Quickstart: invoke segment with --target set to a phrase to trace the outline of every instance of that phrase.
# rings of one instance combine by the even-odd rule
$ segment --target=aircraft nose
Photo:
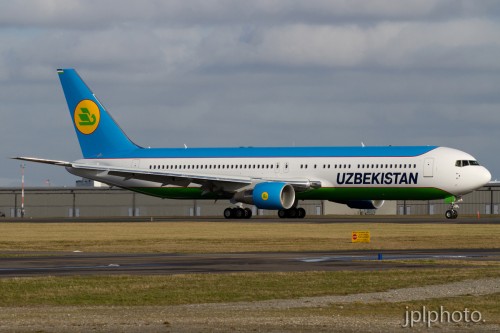
[[[482,167],[482,169],[480,173],[479,178],[482,182],[482,185],[484,185],[491,181],[491,173],[486,168]]]

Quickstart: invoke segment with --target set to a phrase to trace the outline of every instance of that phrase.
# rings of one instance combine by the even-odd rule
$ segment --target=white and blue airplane
[[[229,200],[235,206],[224,209],[224,218],[250,218],[253,212],[248,208],[242,208],[243,203],[253,205],[260,209],[277,210],[280,218],[304,218],[305,210],[297,206],[300,200],[325,200],[345,204],[352,208],[367,209],[381,208],[385,200],[423,200],[448,199],[451,204],[446,213],[446,218],[457,218],[458,204],[462,196],[488,183],[491,178],[490,172],[478,163],[474,157],[462,151],[450,148],[434,146],[285,147],[195,148],[146,148],[138,146],[129,139],[74,69],[57,69],[84,159],[72,162],[28,157],[14,157],[20,160],[63,166],[72,174],[145,194],[163,198],[186,199]]]

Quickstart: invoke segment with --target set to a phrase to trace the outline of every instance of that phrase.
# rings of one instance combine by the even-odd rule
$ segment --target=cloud
[[[107,27],[128,25],[139,26],[220,25],[257,24],[263,26],[278,25],[294,23],[315,24],[333,24],[340,22],[357,22],[362,23],[384,21],[434,21],[460,17],[497,16],[500,10],[500,4],[494,0],[484,1],[423,0],[415,1],[379,0],[366,1],[362,0],[347,0],[332,1],[328,0],[310,1],[265,0],[247,1],[215,0],[193,0],[188,2],[181,0],[172,0],[168,1],[154,0],[143,2],[116,0],[105,1],[93,0],[34,0],[18,2],[7,2],[3,4],[0,20],[4,26],[15,27],[44,27],[57,29],[64,28],[83,30],[95,30]]]

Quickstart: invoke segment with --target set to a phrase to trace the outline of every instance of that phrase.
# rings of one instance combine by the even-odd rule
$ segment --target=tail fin
[[[139,148],[126,135],[103,106],[74,69],[57,69],[58,73],[79,142],[82,152],[84,158],[118,157],[122,153]]]

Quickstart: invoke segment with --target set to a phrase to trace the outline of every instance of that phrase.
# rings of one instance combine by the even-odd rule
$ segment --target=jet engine
[[[248,190],[236,193],[232,199],[236,202],[240,202],[254,205],[260,209],[268,209],[273,210],[284,209],[288,209],[292,207],[295,201],[295,190],[291,185],[283,182],[265,182],[256,184],[253,190]]]

